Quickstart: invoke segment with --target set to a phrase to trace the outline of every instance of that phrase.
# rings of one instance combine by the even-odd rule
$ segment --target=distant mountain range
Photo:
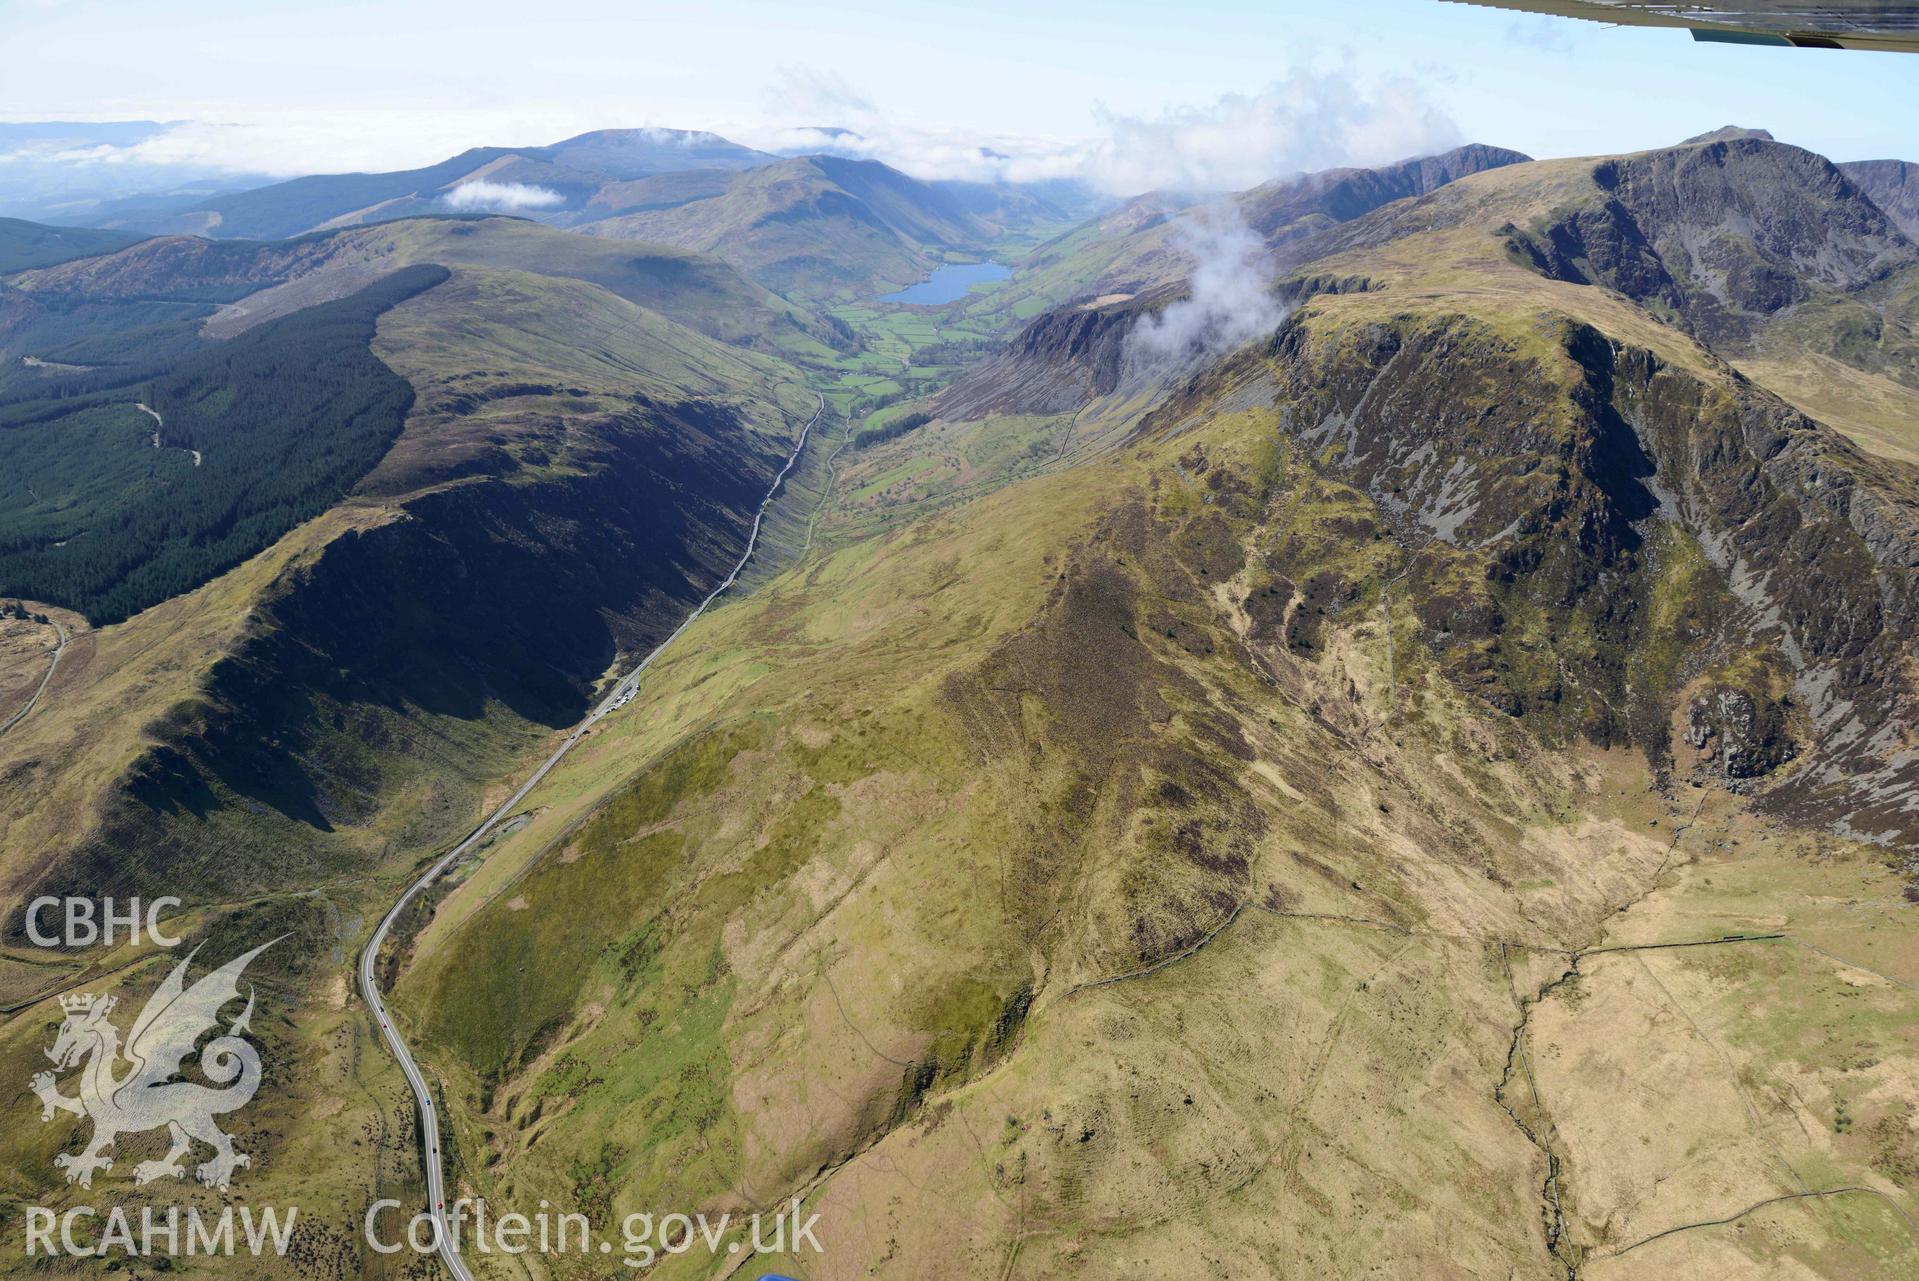
[[[973,253],[1009,226],[1067,225],[1102,203],[1076,183],[1054,181],[1030,187],[996,183],[921,181],[839,146],[820,130],[832,155],[782,156],[745,147],[710,132],[645,128],[595,131],[539,147],[476,147],[427,167],[389,172],[314,175],[220,191],[187,188],[77,202],[60,221],[130,233],[273,241],[348,227],[424,216],[467,217],[507,214],[616,239],[638,239],[717,253],[769,287],[803,295],[854,296],[913,281],[937,266],[945,250]],[[77,149],[134,146],[167,126],[140,123],[76,135],[64,126],[23,126],[18,146],[34,145],[46,166],[58,154],[72,173]]]
[[[210,165],[146,157],[138,148],[177,127],[174,123],[154,121],[88,122],[0,123],[0,215],[52,222],[100,225],[120,216],[123,210],[165,211],[187,207],[217,195],[257,187],[273,181],[270,175],[229,170]]]
[[[36,897],[173,895],[226,950],[291,935],[274,953],[248,1200],[311,1200],[323,1272],[371,1275],[355,1220],[427,1154],[349,977],[365,947],[458,1148],[453,1184],[501,1208],[580,1203],[611,1222],[656,1205],[796,1204],[817,1209],[836,1275],[1081,1277],[1207,1274],[1860,1277],[1897,1255],[1919,1181],[1911,911],[1919,854],[1919,274],[1911,165],[1843,165],[1737,128],[1649,152],[1542,162],[1493,146],[1087,211],[1068,188],[926,182],[857,155],[770,156],[709,135],[617,130],[536,148],[484,148],[405,173],[320,176],[203,196],[105,230],[0,219],[0,908],[19,932]],[[0,968],[10,1079],[40,1070],[59,992],[160,981],[161,958],[97,947]],[[49,1154],[70,1131],[16,1125],[0,1143],[17,1203],[72,1197]],[[986,256],[1011,277],[937,307],[876,302],[877,285]],[[367,928],[538,767],[472,860],[403,910],[387,952]],[[630,706],[567,735],[661,641]],[[1741,1205],[1804,1216],[1721,1232]]]
[[[1018,203],[1020,222],[1065,221],[1066,212],[1012,190],[972,190],[968,200],[942,185],[921,182],[876,161],[814,156],[780,161],[730,174],[678,174],[603,187],[595,198],[608,213],[579,225],[594,236],[657,242],[716,254],[777,291],[795,296],[868,293],[876,283],[908,284],[936,264],[928,250],[938,247],[982,250],[1004,227],[990,216]]]
[[[219,195],[182,208],[124,205],[110,212],[110,225],[149,232],[198,234],[226,238],[277,239],[331,227],[433,213],[464,212],[552,212],[581,209],[603,186],[665,172],[744,169],[777,159],[705,132],[653,129],[599,130],[539,148],[475,147],[431,166],[391,172],[314,175]],[[474,188],[464,200],[454,194],[467,185]]]

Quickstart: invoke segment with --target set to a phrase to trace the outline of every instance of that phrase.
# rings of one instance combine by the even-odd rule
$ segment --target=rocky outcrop
[[[1769,318],[1822,294],[1854,294],[1900,273],[1919,269],[1919,251],[1842,170],[1818,155],[1758,137],[1743,136],[1601,161],[1591,171],[1600,199],[1527,228],[1511,228],[1513,251],[1554,279],[1606,286],[1677,318],[1706,342],[1734,349],[1748,342]]]
[[[1911,239],[1919,240],[1919,165],[1899,160],[1873,160],[1842,163],[1837,168],[1854,183]]]
[[[1234,200],[1249,226],[1275,247],[1362,216],[1397,200],[1420,196],[1472,174],[1529,161],[1530,157],[1517,151],[1480,144],[1470,144],[1444,153],[1374,168],[1342,168],[1269,183],[1240,194]]]
[[[1038,316],[1000,353],[977,365],[939,396],[935,406],[939,417],[956,420],[976,419],[994,413],[1069,413],[1096,397],[1117,391],[1125,374],[1127,338],[1139,320],[1178,296],[1170,291],[1158,296],[1135,298],[1104,306],[1078,304],[1056,309]]]
[[[1754,779],[1771,773],[1796,756],[1797,748],[1788,729],[1788,703],[1738,686],[1716,684],[1690,701],[1686,713],[1686,737],[1691,748],[1716,760],[1723,775],[1730,780]]]
[[[1142,362],[1128,347],[1132,333],[1143,318],[1153,316],[1188,296],[1183,288],[1170,288],[1106,304],[1074,303],[1037,316],[1004,350],[973,367],[935,401],[938,416],[951,420],[974,419],[997,413],[1057,414],[1073,412],[1099,396],[1145,390],[1176,381],[1193,372],[1194,364],[1220,353],[1194,352],[1193,358]],[[1375,286],[1367,276],[1309,273],[1282,280],[1270,289],[1275,318],[1317,295],[1366,292]]]
[[[1159,424],[1211,403],[1271,404],[1290,453],[1365,491],[1412,554],[1405,589],[1439,666],[1459,686],[1525,721],[1548,742],[1573,736],[1641,746],[1658,766],[1669,758],[1673,725],[1729,779],[1760,785],[1767,802],[1878,840],[1919,843],[1919,755],[1908,747],[1919,721],[1907,642],[1919,623],[1919,486],[1727,369],[1707,379],[1567,321],[1546,355],[1460,314],[1342,327],[1309,317],[1285,325],[1266,351],[1243,353],[1158,411]]]

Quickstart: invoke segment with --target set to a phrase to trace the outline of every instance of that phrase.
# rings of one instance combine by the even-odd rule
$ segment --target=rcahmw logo
[[[184,1160],[197,1142],[212,1149],[212,1156],[193,1170],[199,1182],[225,1191],[235,1171],[251,1163],[214,1120],[249,1104],[260,1086],[260,1054],[247,1038],[256,1001],[249,983],[244,1010],[198,1052],[199,1070],[212,1085],[175,1078],[205,1032],[219,1030],[220,1011],[240,996],[239,983],[246,966],[277,939],[245,953],[187,987],[185,975],[198,949],[174,967],[133,1021],[123,1051],[120,1031],[110,1019],[117,999],[79,993],[59,998],[65,1016],[47,1055],[56,1068],[33,1076],[31,1090],[41,1101],[43,1122],[63,1111],[92,1121],[93,1133],[80,1152],[63,1152],[53,1159],[68,1181],[89,1188],[95,1172],[112,1169],[110,1151],[119,1135],[166,1128],[172,1144],[163,1159],[142,1161],[133,1171],[135,1184],[185,1176]],[[55,1074],[81,1067],[76,1095],[61,1094]]]
[[[283,1218],[275,1207],[239,1207],[236,1226],[235,1206],[224,1206],[218,1215],[202,1214],[197,1207],[189,1207],[183,1215],[179,1206],[158,1207],[141,1206],[137,1218],[122,1207],[112,1207],[104,1216],[92,1206],[73,1207],[61,1213],[45,1207],[29,1207],[26,1219],[26,1256],[106,1257],[114,1254],[142,1258],[160,1256],[232,1256],[242,1249],[255,1257],[266,1253],[285,1256],[297,1218],[297,1208],[290,1208]],[[97,1237],[91,1234],[89,1221],[102,1221]]]
[[[128,944],[139,945],[143,923],[148,938],[162,947],[177,947],[182,940],[163,933],[158,922],[162,908],[181,906],[181,899],[169,895],[154,899],[143,908],[141,899],[134,897],[121,909],[110,896],[100,901],[78,897],[61,898],[49,895],[36,898],[27,907],[25,923],[27,936],[34,945],[44,948],[83,948],[95,945],[114,946],[117,936],[116,927],[120,927]],[[51,918],[64,926],[60,933],[48,933],[45,928],[51,908],[61,909]]]

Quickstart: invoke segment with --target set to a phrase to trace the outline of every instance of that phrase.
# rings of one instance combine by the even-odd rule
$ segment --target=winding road
[[[665,640],[648,653],[501,806],[411,885],[381,919],[359,959],[359,986],[384,1040],[400,1066],[415,1097],[424,1144],[428,1212],[434,1223],[439,1255],[456,1281],[474,1281],[459,1254],[445,1211],[444,1167],[436,1109],[428,1082],[392,1022],[381,998],[375,974],[376,959],[395,922],[411,903],[510,814],[597,722],[629,701],[642,673],[733,584],[756,550],[766,512],[802,454],[810,434],[824,412],[824,397],[817,392],[818,407],[802,430],[794,450],[769,487],[757,509],[744,552],[732,570]]]
[[[71,638],[67,628],[56,620],[49,619],[49,623],[56,631],[58,639],[52,653],[49,665],[36,689],[23,706],[0,724],[0,733],[4,733],[33,711],[56,673],[61,657]]]
[[[161,432],[164,427],[164,420],[160,414],[142,401],[136,404],[136,408],[152,417],[156,425],[151,435],[151,442],[154,449],[158,450],[164,448],[161,439]],[[191,456],[194,467],[201,466],[202,458],[200,451],[193,449],[185,449]]]

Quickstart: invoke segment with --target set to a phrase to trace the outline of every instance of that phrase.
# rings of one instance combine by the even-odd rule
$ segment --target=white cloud
[[[711,130],[740,143],[771,151],[835,150],[883,161],[918,177],[1019,181],[1078,177],[1120,197],[1152,189],[1225,190],[1333,165],[1381,163],[1442,149],[1460,139],[1448,114],[1411,81],[1366,82],[1350,69],[1334,73],[1296,71],[1258,93],[1226,95],[1209,104],[1172,108],[1155,117],[1101,112],[1095,136],[1068,137],[931,127],[898,120],[840,75],[787,66],[767,88],[764,112],[740,118],[714,112],[637,122],[605,104],[439,108],[397,102],[324,112],[292,111],[179,121],[134,144],[32,148],[32,160],[87,170],[160,166],[200,174],[253,174],[274,176],[419,168],[478,145],[540,145],[591,129],[655,125]]]
[[[1323,75],[1301,70],[1255,95],[1230,94],[1205,107],[1178,107],[1155,119],[1109,115],[1103,120],[1107,136],[1093,145],[1085,159],[1088,179],[1115,195],[1162,188],[1189,191],[1240,190],[1276,178],[1343,165],[1375,165],[1445,149],[1461,140],[1457,125],[1412,82],[1394,80],[1366,89],[1344,74]]]
[[[816,124],[846,125],[849,119],[873,120],[879,113],[871,99],[859,91],[839,73],[801,65],[789,64],[780,67],[778,77],[763,90],[762,98],[769,113],[779,118],[800,120]]]
[[[861,122],[860,126],[794,126],[748,122],[720,131],[742,144],[785,155],[829,151],[883,162],[919,178],[980,181],[1017,180],[1078,176],[1082,170],[1083,142],[1024,136],[933,130],[893,124],[877,117]]]
[[[865,96],[838,77],[788,67],[768,97],[770,112],[786,121],[745,122],[739,140],[765,149],[790,151],[829,147],[884,161],[917,177],[1026,181],[1080,177],[1112,195],[1129,196],[1149,190],[1218,191],[1243,189],[1268,180],[1335,166],[1379,164],[1443,150],[1462,140],[1451,117],[1411,80],[1364,83],[1350,69],[1330,74],[1299,69],[1255,94],[1228,94],[1209,104],[1172,108],[1155,118],[1100,112],[1101,135],[1079,140],[932,130],[893,122]]]
[[[1129,336],[1129,362],[1151,370],[1183,366],[1197,357],[1222,355],[1259,336],[1274,331],[1287,314],[1272,294],[1272,270],[1264,243],[1245,223],[1235,204],[1224,202],[1191,212],[1174,225],[1171,244],[1194,260],[1187,297],[1140,321]]]
[[[173,124],[151,137],[125,145],[109,143],[60,149],[33,148],[33,160],[80,169],[141,166],[172,167],[186,170],[290,176],[321,171],[313,163],[341,160],[338,129],[322,121],[277,120],[252,124],[189,121]]]
[[[559,192],[535,185],[477,179],[452,188],[443,199],[448,208],[463,211],[511,212],[554,207],[564,202],[564,196]]]
[[[394,105],[319,113],[289,112],[226,120],[204,119],[173,122],[137,143],[64,148],[30,147],[34,159],[83,169],[110,166],[156,166],[205,172],[289,177],[319,173],[376,172],[429,166],[472,147],[487,145],[539,145],[609,123],[603,114],[580,112],[527,113],[511,110],[416,110]]]

